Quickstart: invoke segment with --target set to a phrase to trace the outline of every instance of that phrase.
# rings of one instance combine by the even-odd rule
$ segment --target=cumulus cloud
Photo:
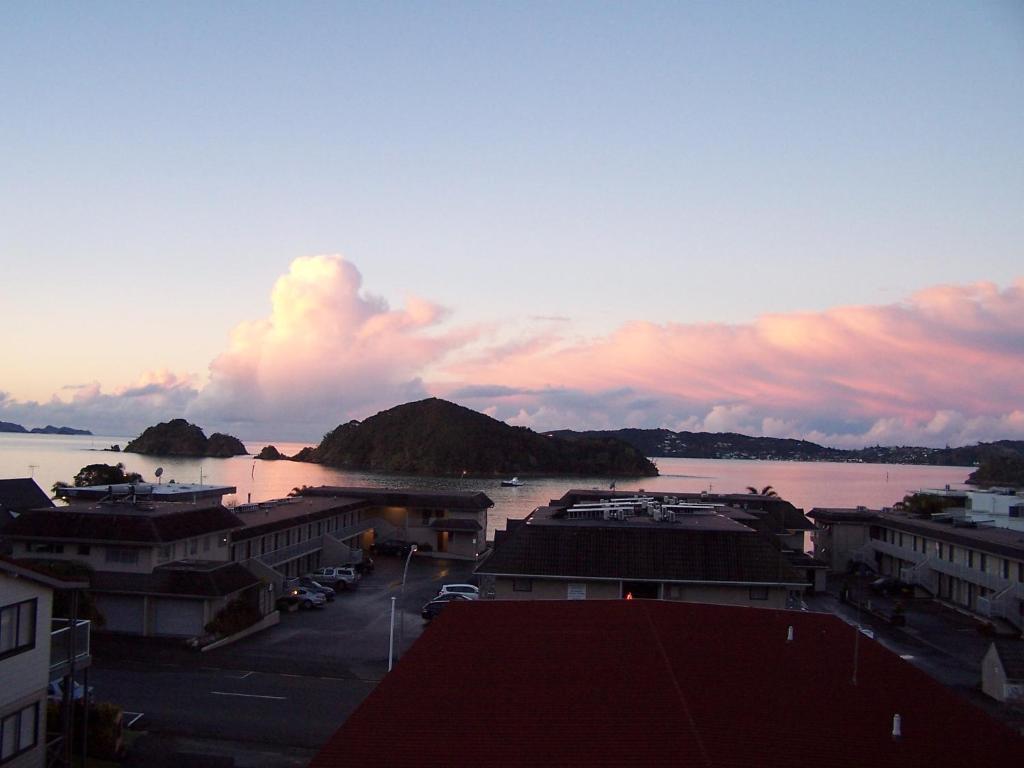
[[[390,309],[384,300],[363,291],[361,274],[353,264],[338,256],[299,257],[273,287],[270,317],[242,323],[233,330],[228,349],[210,364],[210,381],[188,409],[189,417],[199,422],[214,422],[243,433],[265,432],[267,423],[273,425],[275,437],[298,438],[314,436],[342,422],[428,394],[420,376],[424,370],[472,338],[466,330],[437,330],[447,312],[436,304],[413,296],[402,309]]]

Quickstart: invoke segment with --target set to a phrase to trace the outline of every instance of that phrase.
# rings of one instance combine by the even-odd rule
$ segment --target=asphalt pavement
[[[204,654],[169,641],[96,635],[93,644],[94,662],[89,675],[98,699],[118,703],[129,712],[143,714],[134,726],[147,732],[133,744],[127,764],[152,765],[170,755],[183,757],[173,764],[181,768],[191,759],[235,766],[304,765],[387,673],[393,597],[395,609],[395,661],[426,628],[419,611],[444,583],[464,582],[470,577],[473,563],[413,557],[403,591],[402,584],[403,559],[380,556],[374,572],[364,578],[356,589],[342,591],[325,608],[281,614],[281,624],[230,645]]]

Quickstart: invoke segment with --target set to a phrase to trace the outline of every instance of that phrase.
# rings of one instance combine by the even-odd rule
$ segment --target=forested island
[[[240,440],[230,435],[214,432],[208,439],[201,428],[182,419],[174,419],[148,428],[138,437],[128,443],[123,451],[150,455],[225,458],[237,455],[247,455],[248,451]]]
[[[777,460],[956,466],[979,466],[987,459],[1011,456],[1024,457],[1024,441],[1004,440],[954,448],[932,448],[913,446],[877,446],[854,449],[829,448],[806,440],[749,436],[735,433],[675,432],[665,429],[621,429],[601,431],[583,431],[561,430],[544,433],[566,439],[598,437],[613,437],[628,443],[650,457]]]
[[[90,435],[94,434],[90,430],[80,429],[64,426],[56,426],[50,425],[28,429],[19,424],[5,421],[0,421],[0,433],[33,434],[76,435]]]
[[[606,477],[657,476],[656,466],[633,446],[612,437],[591,437],[568,440],[541,435],[525,427],[515,427],[472,410],[435,397],[391,408],[361,422],[354,421],[341,425],[326,435],[318,447],[305,449],[292,458],[340,468],[428,475],[489,477],[579,475]]]

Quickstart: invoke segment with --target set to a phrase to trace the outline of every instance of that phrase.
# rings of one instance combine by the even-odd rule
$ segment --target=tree
[[[93,464],[85,466],[74,476],[73,487],[81,487],[99,485],[111,485],[127,483],[140,483],[144,481],[140,473],[132,472],[126,472],[123,462],[113,466],[105,464]],[[54,487],[56,493],[57,484]],[[66,487],[66,484],[59,484]]]
[[[750,493],[752,495],[757,495],[769,497],[778,497],[777,493],[771,485],[767,485],[759,491],[756,487],[748,486],[746,488]]]

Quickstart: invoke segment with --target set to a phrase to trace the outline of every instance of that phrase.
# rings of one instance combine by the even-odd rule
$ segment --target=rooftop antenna
[[[164,471],[162,467],[157,467],[154,473],[158,480],[158,484],[163,484],[161,479]]]
[[[202,468],[200,465],[199,472],[199,485],[201,486],[203,483],[203,473]]]
[[[31,464],[29,464],[28,467],[30,471],[30,478],[34,478],[34,470],[38,468],[39,465]]]
[[[892,738],[897,739],[901,737],[901,714],[894,714],[892,724]]]

